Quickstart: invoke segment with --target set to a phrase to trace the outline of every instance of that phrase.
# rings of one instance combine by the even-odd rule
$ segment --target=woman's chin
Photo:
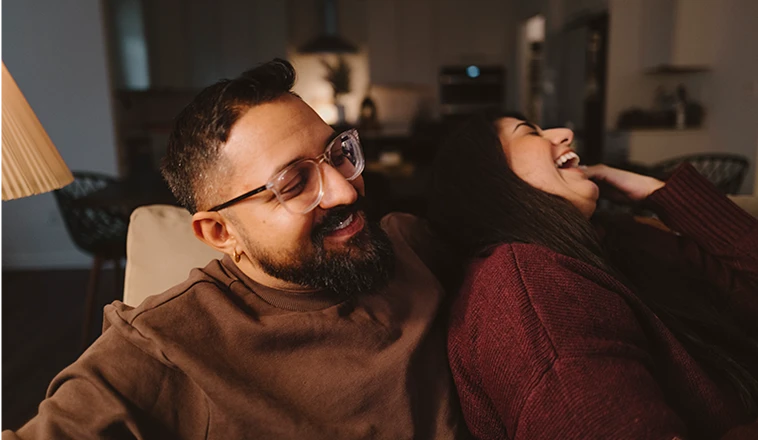
[[[589,219],[594,213],[596,209],[599,196],[599,188],[592,180],[587,180],[580,182],[576,182],[573,186],[573,190],[575,197],[571,204],[578,208],[585,218]]]

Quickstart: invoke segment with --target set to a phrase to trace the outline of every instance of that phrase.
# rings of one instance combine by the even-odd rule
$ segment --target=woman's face
[[[578,168],[579,156],[572,150],[573,132],[565,128],[559,128],[543,130],[525,121],[509,117],[498,120],[496,125],[501,143],[510,168],[518,177],[539,190],[562,197],[579,209],[586,218],[591,217],[595,210],[599,192],[597,185],[588,179],[583,170]]]

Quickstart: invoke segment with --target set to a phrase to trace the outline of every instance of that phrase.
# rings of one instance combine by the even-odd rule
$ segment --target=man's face
[[[221,211],[235,227],[235,235],[252,267],[251,277],[265,284],[267,276],[286,283],[273,287],[317,289],[329,288],[345,294],[376,288],[388,278],[394,260],[391,245],[383,231],[375,223],[369,222],[359,203],[365,193],[362,176],[349,181],[325,161],[320,166],[323,178],[323,197],[315,209],[305,214],[293,214],[286,210],[271,191],[262,192]],[[300,99],[287,95],[275,101],[250,108],[233,126],[223,153],[232,170],[222,194],[213,202],[220,202],[265,184],[273,175],[296,160],[317,158],[334,136],[333,129]]]

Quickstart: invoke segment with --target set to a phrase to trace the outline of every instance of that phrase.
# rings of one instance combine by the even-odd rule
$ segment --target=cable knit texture
[[[451,365],[467,424],[474,435],[483,439],[585,439],[758,438],[758,429],[739,405],[735,394],[725,385],[714,382],[649,308],[623,284],[596,268],[535,244],[502,244],[493,253],[472,263],[452,312],[448,347]],[[749,334],[757,335],[758,222],[719,193],[688,164],[676,170],[666,186],[650,196],[647,202],[674,233],[631,221],[607,227],[603,241],[615,250],[609,258],[641,288],[677,288],[685,292],[706,288],[719,293],[725,311],[738,320]]]

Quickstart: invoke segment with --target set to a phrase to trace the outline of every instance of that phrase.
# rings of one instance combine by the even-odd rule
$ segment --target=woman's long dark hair
[[[505,117],[524,118],[517,114],[482,115],[471,119],[446,139],[437,154],[429,197],[428,216],[433,228],[462,255],[470,258],[485,255],[500,243],[525,243],[536,244],[594,266],[625,285],[650,308],[654,311],[690,354],[709,374],[713,380],[730,385],[739,397],[747,413],[754,418],[758,413],[758,343],[734,325],[732,320],[714,307],[707,295],[701,296],[675,291],[668,283],[665,289],[638,289],[610,261],[601,243],[595,227],[583,217],[579,210],[564,199],[532,187],[513,173],[509,167],[495,127],[496,120]]]

